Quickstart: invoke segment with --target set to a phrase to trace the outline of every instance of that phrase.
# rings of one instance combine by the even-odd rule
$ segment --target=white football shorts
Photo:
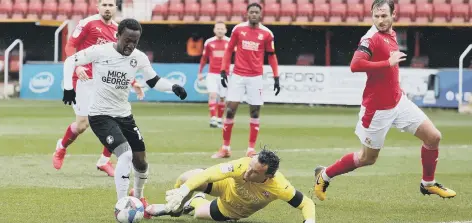
[[[263,82],[262,75],[254,76],[243,76],[233,73],[228,79],[228,88],[227,101],[240,102],[242,101],[244,95],[246,94],[247,98],[247,103],[250,105],[264,105],[263,96]]]
[[[226,97],[227,92],[227,88],[223,87],[221,83],[221,78],[220,74],[210,73],[208,73],[206,77],[206,81],[207,91],[210,93],[215,93],[219,95],[219,97]]]
[[[85,81],[77,80],[76,89],[76,104],[72,106],[77,116],[88,116],[89,112],[89,108],[91,101],[92,96],[93,98],[93,83],[94,85],[93,79],[90,79]]]

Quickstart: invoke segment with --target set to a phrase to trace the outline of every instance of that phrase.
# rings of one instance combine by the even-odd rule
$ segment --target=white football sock
[[[230,146],[224,146],[224,144],[222,148],[225,150],[230,151],[231,150]]]
[[[115,168],[114,177],[116,188],[117,196],[118,200],[126,196],[128,192],[130,179],[129,180],[131,170],[130,165],[132,161],[132,152],[130,147],[128,143],[124,143],[114,149],[114,152],[118,158],[117,163]]]
[[[436,183],[433,179],[433,181],[426,181],[422,180],[421,183],[425,186],[432,186]]]
[[[97,162],[96,166],[97,165],[98,166],[102,166],[107,164],[110,159],[110,157],[107,157],[102,154],[101,155],[101,156]]]
[[[148,175],[148,169],[150,168],[147,168],[145,172],[141,172],[135,169],[134,167],[134,178],[135,176],[134,183],[134,196],[139,199],[145,196],[143,194],[144,185],[147,181]]]
[[[332,179],[328,176],[327,177],[326,171],[323,171],[321,177],[322,175],[323,180],[327,182],[328,182]]]

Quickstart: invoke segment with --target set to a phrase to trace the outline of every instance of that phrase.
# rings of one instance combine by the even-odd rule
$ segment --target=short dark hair
[[[253,7],[258,7],[262,12],[262,6],[258,3],[255,2],[250,4],[247,6],[247,10],[248,12],[250,8]]]
[[[125,28],[136,31],[140,31],[141,34],[142,32],[142,28],[140,24],[137,20],[130,18],[126,18],[128,19],[123,19],[119,24],[118,29],[118,33],[120,36],[123,32]]]
[[[264,147],[258,154],[258,162],[264,165],[267,165],[268,167],[266,174],[270,175],[274,175],[278,169],[279,167],[280,159],[275,153],[275,152],[268,150],[264,145]]]
[[[394,0],[374,0],[371,6],[371,11],[373,11],[373,9],[381,6],[385,4],[389,4],[388,5],[390,9],[390,14],[392,14],[395,9],[395,7]]]

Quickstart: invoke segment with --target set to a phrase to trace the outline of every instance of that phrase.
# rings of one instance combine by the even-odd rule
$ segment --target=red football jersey
[[[236,54],[233,73],[243,76],[258,76],[263,74],[263,65],[265,52],[274,52],[274,37],[272,32],[266,27],[260,24],[255,28],[252,28],[248,22],[243,22],[233,28],[228,47],[233,49],[236,45]]]
[[[69,41],[76,49],[78,51],[82,50],[94,45],[104,44],[110,42],[117,42],[117,32],[118,24],[114,21],[109,25],[105,24],[101,19],[101,15],[96,14],[79,21],[79,22],[69,39]],[[92,79],[92,64],[88,64],[83,67],[88,68],[87,75]],[[74,87],[78,78],[74,71],[73,79]]]
[[[394,108],[400,100],[402,95],[399,79],[399,64],[395,65],[395,66],[377,69],[367,72],[367,79],[366,86],[363,93],[363,98],[362,105],[367,108],[378,110],[384,110]],[[393,30],[389,33],[378,32],[377,27],[373,26],[361,39],[358,50],[367,53],[370,57],[370,61],[374,62],[385,61],[389,59],[392,53],[399,50],[396,38],[396,34]]]
[[[221,39],[219,39],[215,36],[206,40],[204,44],[203,57],[208,57],[210,66],[209,67],[209,73],[216,74],[220,75],[219,74],[221,70],[221,67],[224,54],[226,47],[228,46],[229,38],[225,36]]]

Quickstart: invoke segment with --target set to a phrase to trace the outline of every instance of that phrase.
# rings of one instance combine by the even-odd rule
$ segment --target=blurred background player
[[[268,60],[273,72],[274,78],[274,89],[277,96],[280,90],[278,72],[278,65],[277,58],[275,54],[273,33],[266,27],[260,23],[262,7],[256,3],[248,4],[247,11],[248,22],[241,23],[234,27],[230,39],[229,43],[224,55],[221,73],[221,82],[224,87],[228,87],[226,117],[224,121],[223,132],[223,145],[219,150],[212,158],[226,158],[231,156],[230,142],[234,119],[238,106],[245,94],[247,97],[247,102],[250,106],[250,124],[249,145],[246,154],[248,156],[252,156],[256,153],[254,148],[257,138],[259,130],[259,117],[260,109],[263,104],[263,66],[265,53],[268,53]],[[236,51],[235,66],[229,81],[227,78],[229,71],[231,56],[236,45]]]
[[[326,199],[326,190],[331,179],[336,176],[352,171],[357,168],[374,164],[384,143],[388,131],[393,126],[403,131],[413,134],[423,142],[421,149],[421,157],[423,169],[423,174],[419,190],[423,194],[436,194],[443,198],[453,198],[457,193],[443,186],[435,181],[434,175],[438,158],[438,151],[441,134],[430,120],[419,107],[409,100],[400,87],[399,78],[399,63],[406,60],[406,54],[399,51],[395,32],[391,27],[396,14],[393,0],[375,0],[371,7],[374,25],[370,29],[362,38],[351,62],[351,72],[367,72],[367,80],[363,95],[363,99],[355,132],[363,145],[361,151],[348,154],[327,168],[319,167],[315,169],[315,195],[321,200]]]
[[[228,46],[229,38],[225,35],[227,31],[226,26],[223,22],[219,21],[215,23],[214,30],[215,36],[205,41],[204,46],[203,54],[200,61],[198,76],[199,81],[203,80],[202,71],[209,58],[210,65],[208,74],[206,77],[206,84],[209,95],[208,103],[210,114],[210,127],[214,128],[218,127],[222,127],[222,117],[224,113],[225,105],[226,88],[222,87],[220,75],[222,61],[226,47]]]
[[[99,0],[97,5],[99,14],[93,15],[82,20],[80,20],[73,33],[67,42],[65,51],[67,56],[71,56],[76,52],[97,44],[103,44],[109,42],[116,42],[117,26],[119,25],[112,19],[116,12],[117,8],[115,0]],[[88,116],[90,98],[93,92],[92,69],[92,65],[88,64],[83,66],[78,66],[75,70],[73,78],[73,84],[77,94],[76,104],[73,106],[76,116],[76,121],[69,125],[62,139],[59,139],[56,146],[56,150],[53,156],[53,166],[57,169],[61,169],[65,156],[67,147],[81,134],[89,127]],[[111,177],[114,173],[114,169],[110,161],[111,152],[105,147],[103,147],[103,152],[96,165],[98,169],[105,172]],[[134,89],[139,96],[137,96],[143,98],[143,92],[139,86],[133,83]]]
[[[265,207],[273,201],[279,199],[289,203],[293,207],[301,210],[304,218],[305,223],[315,223],[315,206],[313,201],[294,188],[291,184],[278,169],[280,160],[278,156],[273,152],[264,148],[260,153],[251,158],[247,157],[220,164],[204,169],[191,170],[184,173],[178,178],[173,190],[167,191],[166,196],[167,204],[150,204],[146,210],[149,214],[156,216],[167,215],[178,216],[185,212],[189,212],[195,210],[194,217],[198,219],[205,219],[217,221],[226,221],[247,218]],[[218,198],[212,201],[206,201],[204,193],[198,193],[192,198],[193,191],[198,191],[206,193]]]

